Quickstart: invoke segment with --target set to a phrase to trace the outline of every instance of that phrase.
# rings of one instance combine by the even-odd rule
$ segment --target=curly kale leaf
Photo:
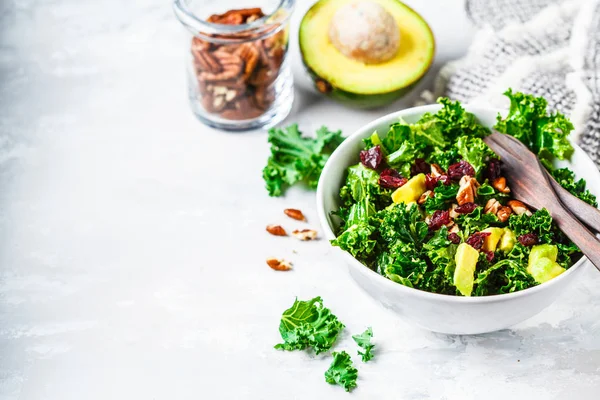
[[[375,218],[379,220],[379,231],[383,240],[389,243],[399,241],[412,244],[416,249],[420,249],[424,240],[428,233],[428,227],[423,218],[416,204],[412,204],[408,207],[403,204],[395,204],[375,214]]]
[[[371,339],[373,336],[372,328],[368,327],[362,334],[358,335],[353,335],[352,337],[359,347],[360,347],[365,351],[363,352],[359,350],[357,354],[361,356],[363,362],[367,362],[372,359],[374,355],[373,355],[372,351],[375,345],[371,343]]]
[[[478,206],[474,211],[468,214],[460,214],[454,221],[460,226],[465,239],[473,233],[481,231],[491,226],[499,226],[500,222],[496,215],[489,213],[484,213],[483,208]]]
[[[325,126],[317,130],[315,138],[302,137],[296,123],[284,128],[271,128],[268,133],[268,140],[271,145],[271,154],[263,171],[263,178],[270,196],[281,196],[288,187],[298,182],[303,182],[311,188],[316,188],[320,174],[330,154],[344,139],[341,135],[341,131],[330,131]]]
[[[316,354],[327,351],[332,347],[338,336],[344,326],[330,310],[324,307],[321,297],[316,297],[308,301],[300,301],[296,299],[292,307],[284,312],[281,319],[279,330],[284,343],[277,344],[275,348],[289,351],[296,350],[303,350],[307,348],[313,348]]]
[[[547,167],[551,167],[554,157],[562,160],[570,158],[573,148],[567,137],[573,129],[572,123],[561,113],[547,114],[547,102],[544,98],[513,91],[509,89],[504,93],[510,100],[510,107],[508,115],[504,119],[499,115],[494,129],[516,137],[533,151]]]
[[[444,226],[435,232],[435,233],[423,247],[426,253],[434,267],[433,269],[429,268],[424,274],[422,282],[421,289],[434,293],[451,294],[456,294],[456,288],[453,283],[453,276],[455,268],[455,256],[458,245],[452,243],[447,239],[448,233],[448,229]]]
[[[509,293],[525,289],[536,285],[532,276],[526,270],[523,264],[510,259],[505,259],[498,262],[477,275],[474,283],[475,287],[474,291],[476,296],[483,296],[488,295]]]
[[[586,189],[586,181],[583,179],[576,180],[574,172],[567,168],[561,168],[551,171],[552,175],[560,185],[566,189],[572,194],[589,204],[595,207],[598,207],[596,196]]]
[[[427,198],[424,204],[425,211],[429,214],[433,214],[437,210],[446,210],[450,207],[452,203],[456,201],[456,197],[459,189],[459,185],[457,184],[444,185],[442,182],[438,182],[438,185],[434,189],[434,196]]]
[[[341,217],[344,222],[342,227],[342,231],[350,227],[355,224],[367,223],[370,216],[374,214],[376,210],[385,207],[390,204],[392,191],[381,187],[378,182],[379,176],[375,171],[370,169],[359,163],[348,168],[348,174],[345,185],[341,188],[340,193],[341,205],[337,215]]]
[[[458,153],[458,149],[455,147],[449,147],[451,148],[444,149],[436,148],[431,151],[427,157],[426,161],[431,164],[438,164],[443,170],[447,170],[450,165],[455,163],[459,161],[460,157]]]
[[[360,260],[365,260],[371,257],[377,243],[372,237],[376,227],[366,224],[354,224],[344,231],[335,239],[331,241],[331,245],[340,247],[343,250],[348,252]]]
[[[382,142],[387,158],[388,164],[398,169],[405,176],[410,176],[410,165],[418,158],[427,158],[428,162],[437,163],[445,169],[459,158],[459,151],[452,144],[457,138],[463,136],[482,137],[490,133],[487,129],[479,124],[473,114],[468,112],[457,102],[453,102],[446,98],[441,98],[437,100],[443,107],[436,113],[426,113],[415,123],[410,125],[403,121],[391,125],[389,130]]]
[[[476,176],[480,182],[481,180],[482,172],[487,165],[490,159],[497,159],[498,157],[493,151],[480,137],[466,136],[462,136],[457,139],[457,141],[455,145],[458,151],[458,154],[475,169]]]
[[[357,369],[353,367],[352,361],[348,353],[344,351],[340,352],[332,352],[333,360],[329,368],[325,373],[325,379],[327,383],[341,385],[348,393],[357,386],[356,379],[357,381]]]
[[[509,226],[513,231],[517,237],[524,234],[531,233],[535,233],[538,237],[539,243],[545,243],[554,244],[554,233],[558,228],[553,224],[553,220],[548,210],[544,208],[536,211],[530,216],[523,214],[520,215],[512,214],[509,219]]]
[[[390,249],[390,253],[382,253],[378,259],[378,272],[382,275],[393,281],[409,287],[420,288],[428,267],[427,263],[414,248],[412,245],[400,242],[398,242],[394,248]]]

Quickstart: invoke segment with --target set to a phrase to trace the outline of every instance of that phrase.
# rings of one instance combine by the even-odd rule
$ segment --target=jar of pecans
[[[197,117],[207,125],[226,130],[247,130],[277,124],[289,114],[293,100],[293,79],[287,59],[289,18],[293,9],[294,0],[263,1],[262,7],[239,8],[245,1],[209,0],[174,0],[175,14],[190,33],[186,43],[186,56],[189,96],[192,108]]]

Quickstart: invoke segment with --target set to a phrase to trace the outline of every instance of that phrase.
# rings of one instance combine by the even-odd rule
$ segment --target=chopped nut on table
[[[282,259],[274,258],[268,258],[266,261],[267,265],[274,270],[279,271],[287,271],[292,269],[292,267],[291,263]]]
[[[306,219],[304,215],[301,210],[297,209],[293,209],[289,208],[290,209],[285,209],[284,212],[287,216],[293,219],[301,221],[306,221]]]
[[[275,236],[287,236],[287,233],[284,228],[280,225],[271,224],[266,227],[267,232]]]
[[[317,238],[317,231],[310,229],[304,229],[300,230],[294,230],[292,233],[293,236],[300,240],[305,241],[313,240]]]

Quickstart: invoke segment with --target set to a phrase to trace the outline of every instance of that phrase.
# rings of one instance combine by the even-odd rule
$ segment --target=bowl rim
[[[431,300],[446,301],[454,303],[461,303],[478,304],[505,301],[531,295],[557,284],[579,269],[588,261],[584,254],[580,259],[565,272],[549,281],[526,289],[510,293],[482,296],[463,296],[433,293],[410,287],[394,282],[388,279],[364,265],[349,253],[341,249],[337,248],[344,256],[348,265],[363,274],[367,274],[376,282],[402,294],[419,296]],[[381,124],[390,124],[395,119],[409,115],[413,116],[439,110],[442,106],[438,104],[431,104],[404,109],[388,114],[374,120],[359,128],[346,138],[331,155],[325,165],[319,179],[316,196],[318,217],[325,236],[328,241],[336,238],[337,236],[330,226],[327,214],[324,207],[325,185],[325,179],[337,166],[342,149],[351,145],[357,137],[366,138]],[[488,107],[484,107],[468,104],[462,106],[476,116],[480,113],[500,113],[504,110]],[[570,143],[589,159],[588,155],[576,144]]]

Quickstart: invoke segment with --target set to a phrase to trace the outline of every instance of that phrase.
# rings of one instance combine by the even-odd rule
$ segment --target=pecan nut
[[[434,196],[434,195],[433,191],[429,190],[428,190],[422,194],[417,201],[418,204],[420,205],[424,204],[427,199]]]
[[[243,63],[239,56],[222,51],[217,51],[212,54],[218,61],[221,67],[221,71],[216,72],[205,71],[200,73],[200,78],[208,82],[222,81],[234,79],[241,75],[243,67]]]
[[[444,172],[442,168],[437,164],[432,164],[430,165],[431,171],[431,176],[435,178],[439,177],[444,174]]]
[[[269,233],[275,236],[287,236],[287,233],[284,228],[280,225],[271,224],[266,226],[266,231]]]
[[[511,200],[507,202],[507,204],[512,210],[516,215],[520,215],[524,214],[531,217],[532,213],[531,212],[524,203],[518,200]]]
[[[255,45],[249,43],[245,43],[240,45],[234,53],[244,62],[244,69],[242,78],[245,82],[253,73],[258,64],[259,59],[260,55]]]
[[[510,193],[510,189],[507,185],[506,179],[503,177],[498,177],[491,182],[491,186],[495,189],[502,193],[506,194]]]
[[[509,218],[512,212],[511,208],[507,206],[500,206],[500,207],[496,213],[496,215],[500,222],[506,222]]]
[[[280,259],[272,257],[266,260],[267,265],[272,269],[278,271],[287,271],[292,269],[292,267],[291,263],[283,259]]]
[[[294,230],[292,233],[293,236],[298,239],[304,241],[308,241],[313,240],[317,238],[317,233],[315,230],[309,229],[304,229],[300,230]]]
[[[453,219],[457,218],[460,214],[455,211],[458,206],[456,203],[453,203],[449,211],[449,216]]]
[[[223,119],[238,120],[252,119],[262,115],[269,109],[275,100],[275,90],[274,83],[279,75],[287,49],[287,33],[282,27],[283,20],[272,19],[260,37],[252,29],[236,33],[213,33],[208,39],[192,38],[191,49],[194,69],[198,83],[198,97],[206,111],[219,114]],[[235,25],[249,23],[265,16],[260,7],[230,10],[222,14],[209,16],[208,22],[216,24],[231,24]],[[222,39],[241,39],[236,43],[220,43]]]
[[[458,205],[460,205],[471,202],[475,201],[477,191],[479,184],[475,178],[468,175],[464,175],[459,182],[459,189],[456,198]]]
[[[301,210],[288,208],[284,210],[285,215],[293,219],[301,221],[306,221],[306,219],[304,215]]]
[[[496,214],[499,209],[501,206],[500,202],[498,201],[494,198],[490,199],[489,199],[484,207],[484,213],[487,213]]]

